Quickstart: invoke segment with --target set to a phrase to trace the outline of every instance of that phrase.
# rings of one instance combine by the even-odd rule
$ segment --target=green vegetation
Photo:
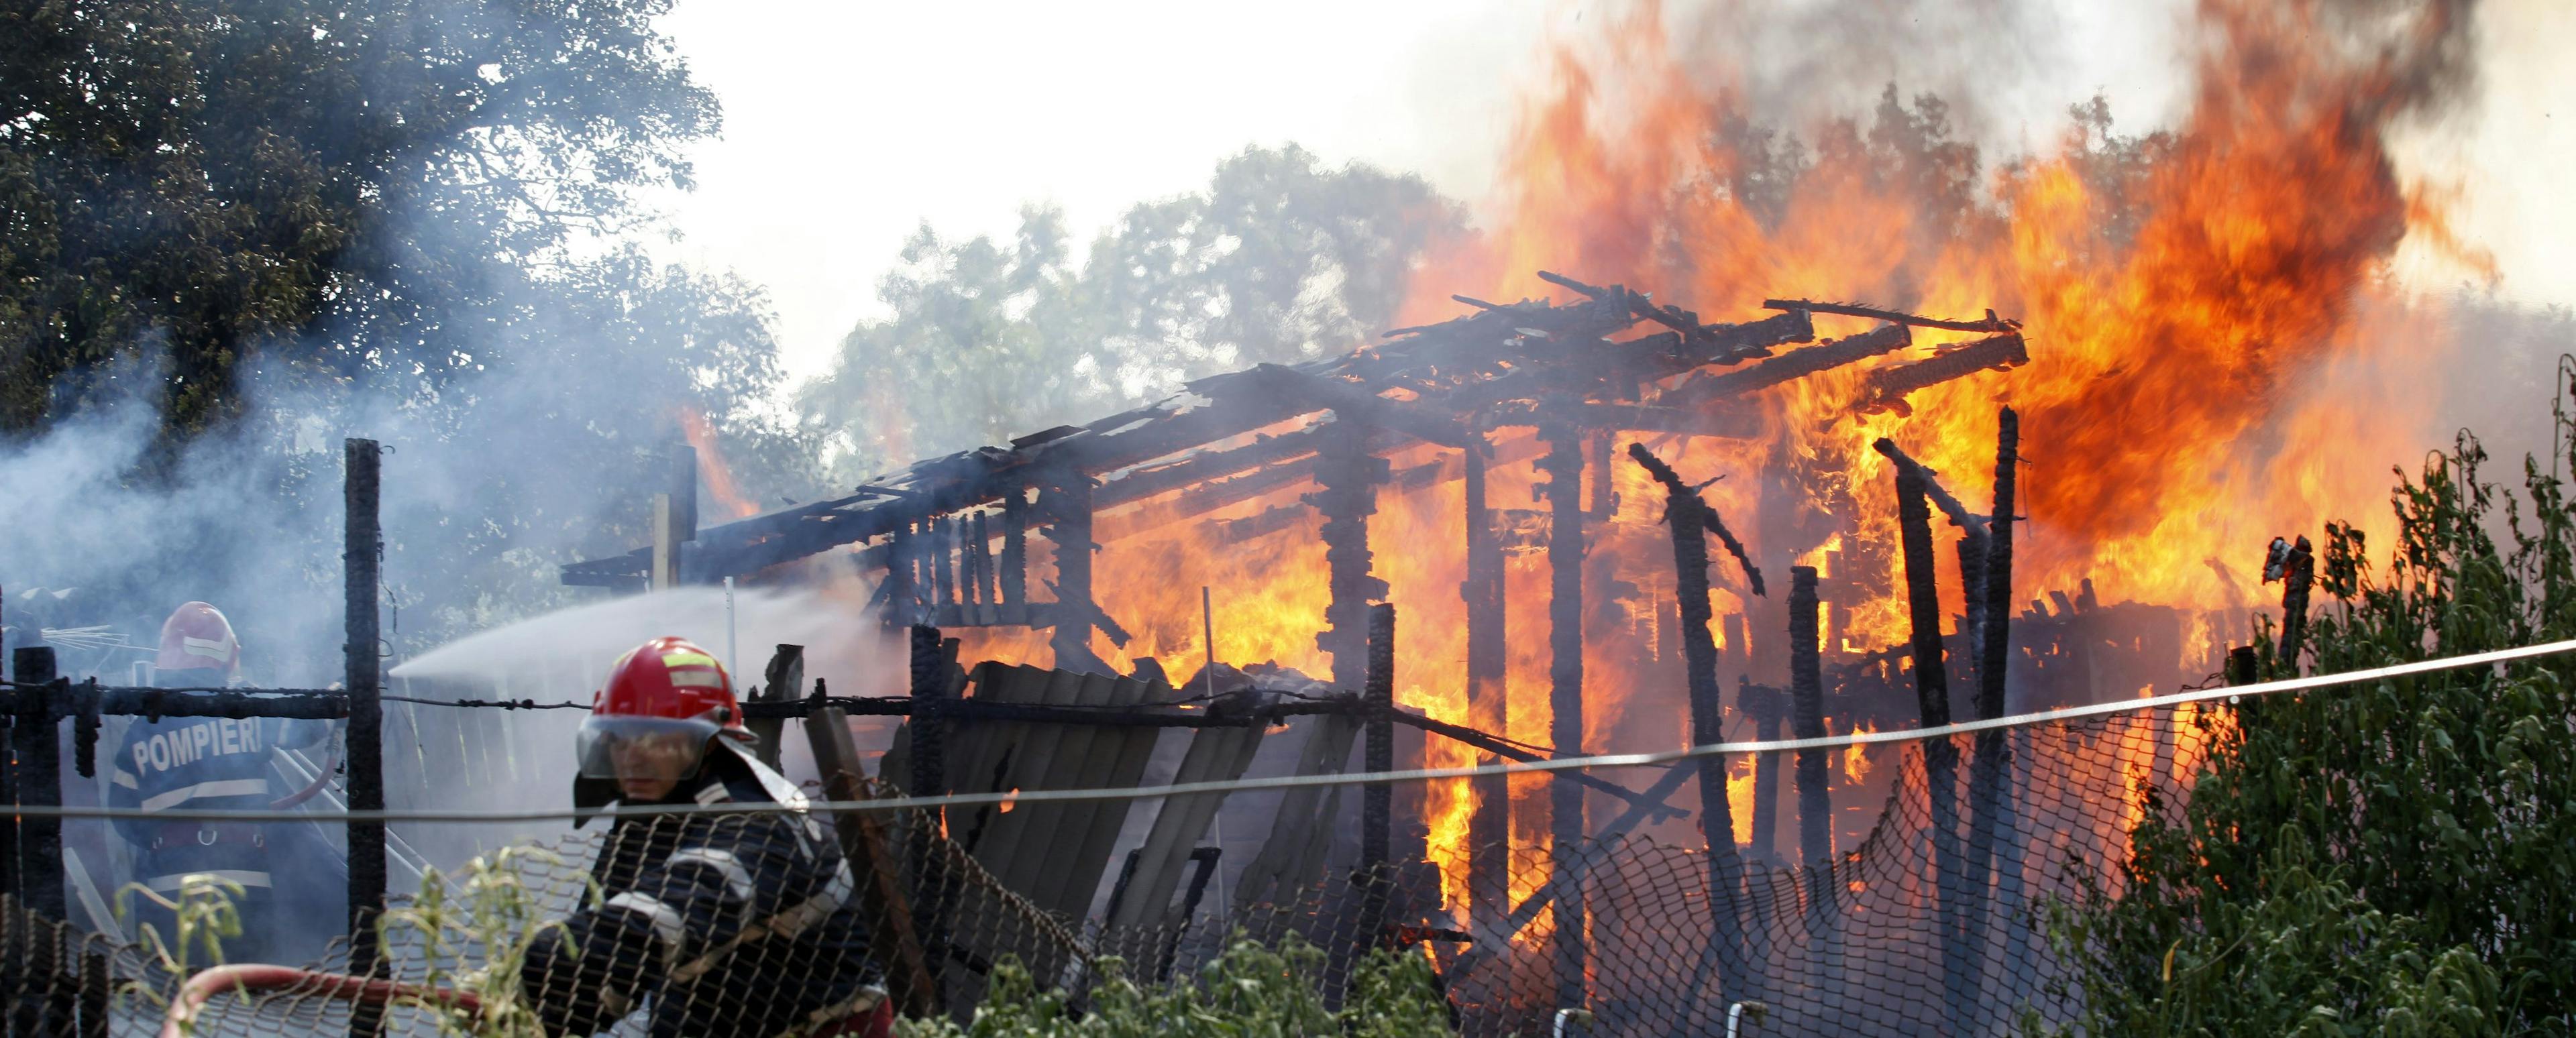
[[[2079,904],[2057,907],[2052,930],[2079,967],[2070,981],[2087,998],[2082,1034],[2500,1035],[2567,1032],[2576,1021],[2576,658],[2556,656],[2244,702],[2233,725],[2217,725],[2211,761],[2182,808],[2149,810],[2114,886],[2096,885]],[[2576,508],[2567,496],[2567,466],[2576,466],[2576,426],[2562,409],[2556,419],[2560,459],[2526,459],[2520,496],[2483,480],[2484,449],[2467,433],[2393,493],[2400,536],[2384,573],[2370,566],[2359,530],[2330,525],[2321,557],[2310,672],[2329,673],[2576,638]]]
[[[898,1021],[899,1038],[1259,1038],[1336,1034],[1360,1038],[1415,1038],[1453,1033],[1431,966],[1422,956],[1373,952],[1353,969],[1346,1006],[1337,1013],[1327,1008],[1320,989],[1326,954],[1292,934],[1274,950],[1240,939],[1194,977],[1165,985],[1143,985],[1126,976],[1118,959],[1104,959],[1086,1011],[1077,1016],[1064,994],[1039,990],[1027,970],[1014,960],[999,963],[971,1024],[961,1026],[946,1018]]]
[[[961,1026],[945,1018],[898,1020],[901,1038],[1225,1038],[1337,1034],[1358,1038],[1413,1038],[1452,1034],[1448,1007],[1429,962],[1421,956],[1374,951],[1353,968],[1344,1009],[1328,1009],[1322,992],[1326,953],[1292,934],[1275,949],[1240,939],[1193,977],[1165,985],[1142,984],[1126,975],[1123,960],[1104,958],[1080,1012],[1062,992],[1040,990],[1026,968],[1009,956],[998,964],[972,1024]],[[481,1010],[474,1014],[413,997],[396,1001],[444,1034],[463,1038],[538,1038],[544,1033],[534,1011],[523,999],[519,977],[534,937],[559,922],[546,917],[524,878],[532,868],[561,874],[563,859],[538,847],[512,847],[468,861],[454,881],[433,871],[412,903],[388,911],[377,923],[394,975],[475,997]],[[143,950],[173,977],[224,961],[220,942],[241,932],[234,900],[243,888],[210,876],[190,876],[173,902],[133,886],[120,895],[151,897],[177,912],[175,934],[143,927]],[[127,994],[163,1008],[168,997],[150,986],[137,985]]]

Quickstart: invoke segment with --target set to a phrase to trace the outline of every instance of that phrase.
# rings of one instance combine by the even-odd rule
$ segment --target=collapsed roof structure
[[[1367,524],[1377,490],[1467,480],[1470,569],[1494,580],[1496,543],[1481,475],[1494,458],[1488,431],[1535,427],[1543,471],[1579,486],[1585,438],[1624,430],[1745,439],[1763,433],[1757,392],[1912,347],[1916,328],[1978,336],[1938,345],[1928,357],[1871,368],[1856,405],[1860,411],[1901,410],[1912,391],[2029,360],[2018,322],[1994,315],[1954,321],[1843,303],[1766,299],[1772,317],[1719,324],[1621,285],[1598,286],[1540,271],[1573,298],[1498,304],[1456,295],[1473,312],[1448,322],[1389,331],[1381,343],[1298,365],[1267,364],[1190,381],[1174,397],[1077,426],[1058,426],[987,447],[922,460],[841,496],[699,530],[683,514],[664,562],[667,582],[712,584],[858,543],[861,570],[883,574],[877,594],[889,623],[1050,628],[1059,666],[1081,666],[1095,628],[1123,646],[1127,632],[1093,601],[1090,551],[1058,553],[1049,596],[1031,597],[1025,535],[1040,527],[1052,543],[1090,545],[1209,516],[1222,508],[1311,484],[1320,491],[1228,524],[1226,539],[1257,537],[1312,509],[1322,514],[1333,592],[1319,645],[1334,657],[1333,684],[1357,686],[1363,609],[1384,590],[1370,575]],[[564,584],[637,589],[654,582],[655,547],[562,566]],[[1815,313],[1881,320],[1882,326],[1841,339],[1817,339]],[[1384,457],[1419,442],[1455,451],[1434,462],[1394,471]],[[674,492],[694,494],[692,474]]]

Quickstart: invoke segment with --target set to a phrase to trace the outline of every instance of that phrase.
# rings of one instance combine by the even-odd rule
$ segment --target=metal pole
[[[62,803],[58,726],[70,685],[58,677],[55,649],[41,645],[14,649],[14,670],[21,706],[33,699],[37,713],[22,712],[13,719],[18,803],[33,807],[59,807]],[[61,821],[59,817],[31,816],[19,819],[17,877],[21,904],[55,920],[68,919],[62,860]]]
[[[725,666],[729,672],[738,668],[737,630],[734,595],[735,578],[728,574],[723,579],[727,633]],[[772,749],[776,749],[773,740]]]
[[[378,612],[382,542],[379,517],[381,451],[377,441],[353,438],[345,441],[344,534],[345,686],[349,697],[348,752],[348,807],[353,811],[382,811],[386,805],[383,779],[380,633]],[[379,971],[379,951],[374,923],[385,907],[387,859],[384,823],[351,821],[347,828],[350,973],[366,977]],[[382,1008],[362,1004],[352,1013],[351,1034],[373,1036],[381,1028]]]

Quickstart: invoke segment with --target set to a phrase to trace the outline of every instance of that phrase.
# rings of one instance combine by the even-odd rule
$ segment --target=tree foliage
[[[836,371],[805,390],[802,409],[843,439],[844,474],[863,475],[867,466],[992,443],[1059,423],[1077,421],[1170,392],[1187,378],[1259,363],[1296,361],[1350,348],[1382,331],[1409,284],[1410,270],[1428,246],[1460,225],[1458,210],[1419,179],[1356,165],[1333,170],[1294,145],[1275,150],[1250,149],[1221,163],[1205,191],[1134,206],[1078,257],[1059,209],[1024,209],[1018,233],[1007,243],[983,237],[952,243],[923,226],[877,291],[891,316],[862,323],[843,340]]]
[[[793,425],[759,409],[781,381],[766,299],[740,281],[656,263],[625,241],[651,221],[637,192],[690,184],[684,146],[717,130],[718,106],[653,25],[670,0],[86,0],[17,4],[0,13],[0,379],[0,443],[15,470],[55,492],[14,503],[5,516],[27,548],[2,576],[14,585],[78,586],[93,602],[80,621],[149,625],[188,596],[227,604],[264,660],[286,646],[335,645],[313,589],[336,582],[339,437],[377,437],[400,452],[386,467],[385,519],[398,648],[418,646],[562,599],[554,564],[627,549],[642,538],[643,497],[665,481],[642,467],[677,443],[689,413],[701,416],[756,501],[812,492],[810,457]]]
[[[111,360],[158,348],[170,358],[162,400],[167,428],[185,437],[236,412],[243,398],[239,374],[264,357],[324,378],[438,380],[480,365],[491,351],[479,340],[577,230],[617,230],[633,218],[634,188],[688,183],[680,146],[716,129],[717,107],[650,24],[668,0],[521,0],[491,5],[445,0],[97,0],[13,5],[0,19],[0,241],[1,428],[25,433],[98,397],[96,374]]]
[[[2217,729],[2209,766],[2178,811],[2148,810],[2114,889],[2099,888],[2059,913],[2057,933],[2080,967],[2072,981],[2088,1000],[2087,1034],[2559,1034],[2576,1025],[2576,744],[2576,663],[2561,655],[2244,701]],[[2314,620],[2312,670],[2329,673],[2576,638],[2576,516],[2564,480],[2576,460],[2576,425],[2560,412],[2558,459],[2526,459],[2521,496],[2482,480],[2485,451],[2466,433],[2394,493],[2400,536],[2384,573],[2370,566],[2362,533],[2346,525],[2329,526],[2317,585],[2331,600]]]

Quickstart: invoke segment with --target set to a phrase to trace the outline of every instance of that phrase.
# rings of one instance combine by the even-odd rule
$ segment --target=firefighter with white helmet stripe
[[[858,913],[855,881],[829,832],[803,811],[803,793],[757,759],[723,666],[707,652],[681,638],[652,639],[616,662],[577,738],[576,807],[607,808],[615,821],[592,869],[602,901],[536,936],[522,971],[522,986],[551,1033],[595,1034],[648,1001],[653,1036],[886,1035],[892,1020]],[[616,806],[783,803],[798,810],[757,813],[617,816]]]
[[[322,953],[328,934],[340,930],[336,916],[317,926],[300,926],[283,891],[315,905],[344,903],[345,880],[329,847],[309,832],[309,826],[139,819],[118,819],[118,832],[136,848],[136,876],[143,887],[165,897],[175,896],[187,874],[207,874],[240,885],[241,936],[225,941],[226,958],[241,961],[290,961]],[[109,803],[143,811],[268,809],[281,794],[271,783],[270,756],[276,749],[310,746],[329,738],[330,723],[269,718],[166,717],[137,719],[128,726],[109,765]],[[163,686],[227,686],[238,681],[242,649],[226,616],[210,604],[193,601],[180,606],[164,623],[155,669]],[[136,899],[135,912],[170,938],[170,918],[146,899]]]

